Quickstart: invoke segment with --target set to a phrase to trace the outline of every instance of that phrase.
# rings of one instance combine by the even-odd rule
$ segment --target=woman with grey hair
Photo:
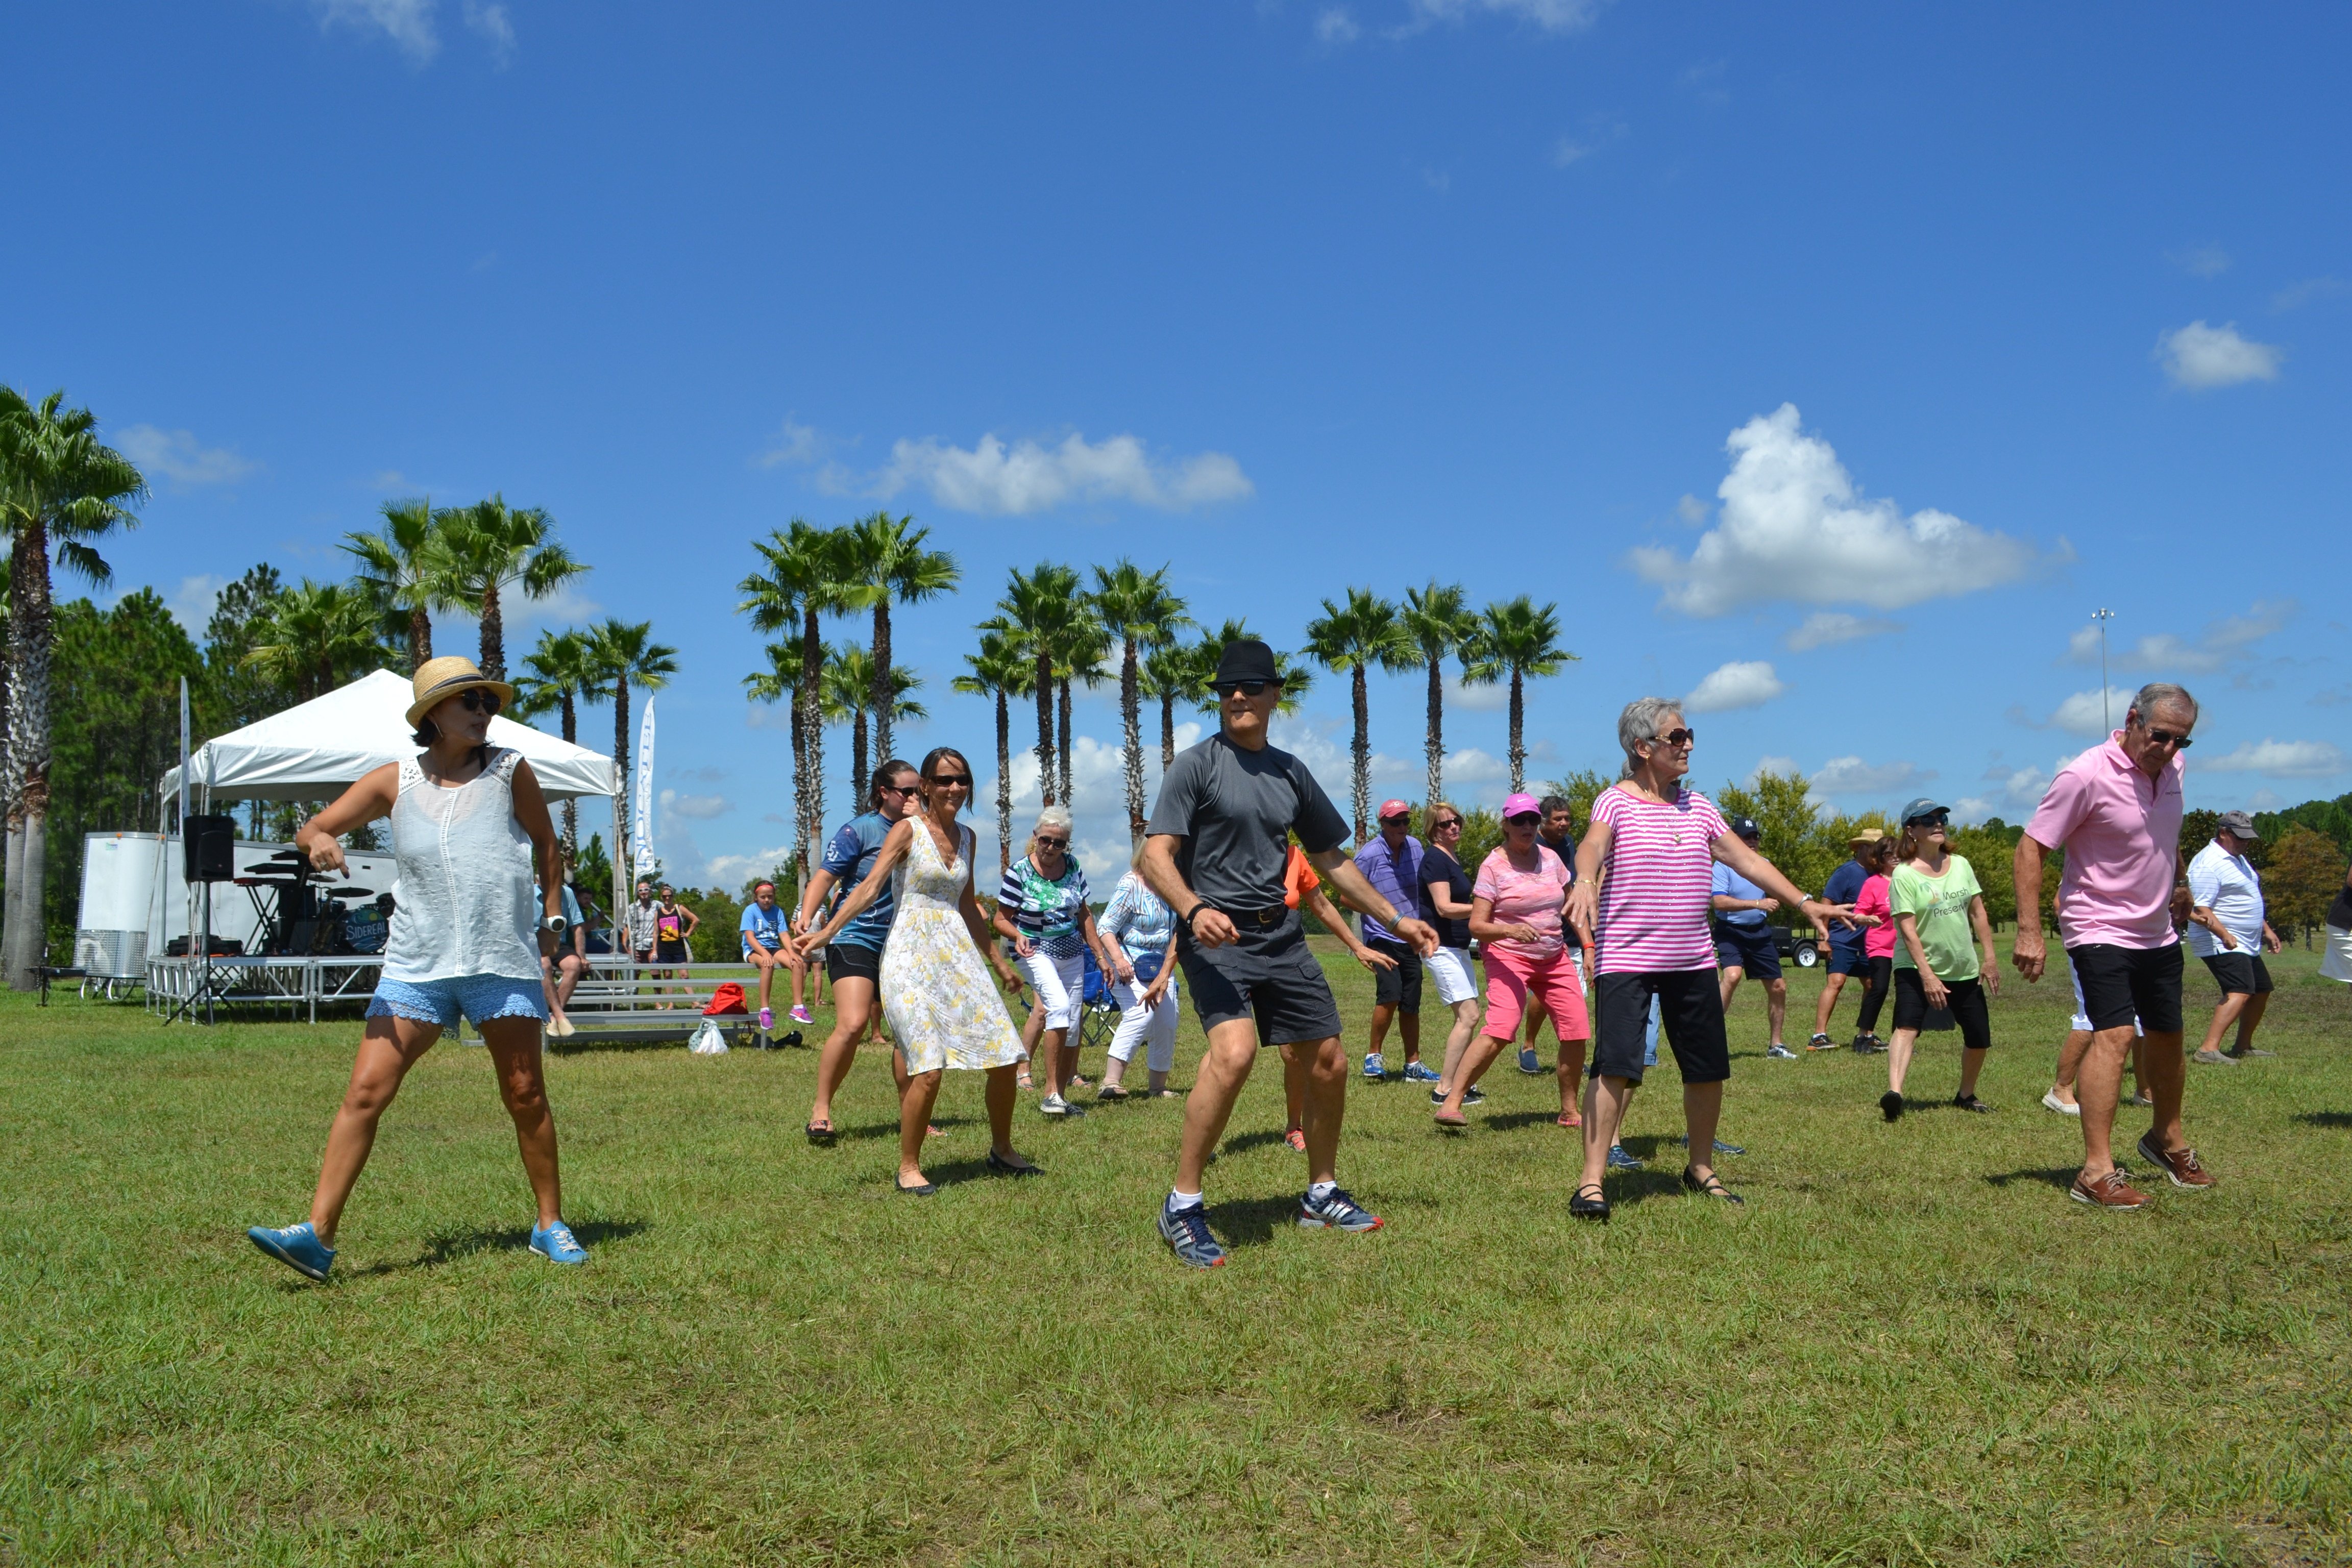
[[[1076,1069],[1076,1050],[1068,1041],[1083,1003],[1085,954],[1092,949],[1107,979],[1132,985],[1135,972],[1118,947],[1101,939],[1091,909],[1089,886],[1070,847],[1073,820],[1066,808],[1048,805],[1036,818],[1026,854],[1007,867],[997,900],[993,926],[1007,940],[1034,988],[1045,1020],[1035,1058],[1043,1066],[1041,1112],[1053,1117],[1078,1117],[1085,1112],[1066,1100],[1063,1091]]]
[[[1621,779],[1596,799],[1566,908],[1570,923],[1594,933],[1597,952],[1592,1062],[1584,1104],[1584,1168],[1570,1212],[1606,1221],[1610,1209],[1601,1177],[1632,1089],[1642,1081],[1647,1021],[1653,998],[1661,1005],[1664,1032],[1681,1069],[1690,1157],[1681,1179],[1686,1190],[1738,1204],[1713,1170],[1711,1152],[1730,1061],[1709,926],[1713,862],[1720,861],[1790,905],[1802,907],[1825,942],[1829,919],[1853,922],[1852,909],[1809,900],[1788,879],[1733,833],[1711,801],[1684,785],[1696,740],[1675,700],[1646,697],[1626,706],[1617,726],[1625,763]]]

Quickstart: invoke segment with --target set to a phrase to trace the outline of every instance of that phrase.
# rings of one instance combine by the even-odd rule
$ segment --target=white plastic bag
[[[726,1055],[730,1049],[724,1033],[715,1019],[706,1017],[700,1023],[691,1037],[689,1048],[691,1054],[702,1056]]]

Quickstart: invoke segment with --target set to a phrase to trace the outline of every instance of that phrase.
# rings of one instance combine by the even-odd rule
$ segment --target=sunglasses
[[[1928,816],[1909,819],[1903,825],[1908,827],[1923,826],[1944,827],[1948,825],[1948,813],[1941,811]]]
[[[494,715],[499,710],[501,700],[497,691],[483,688],[470,688],[459,693],[457,699],[467,712],[486,712]]]
[[[1040,848],[1058,850],[1066,847],[1069,841],[1066,838],[1058,837],[1051,837],[1040,836],[1034,839],[1034,845]]]
[[[1685,728],[1678,728],[1654,738],[1654,742],[1677,748],[1695,744],[1696,737],[1696,730]]]
[[[2179,749],[2186,749],[2194,743],[2189,735],[2160,729],[2149,729],[2148,733],[2150,741],[2157,745],[2169,745]]]
[[[898,795],[902,795],[912,792],[912,786],[897,786],[885,784],[876,785],[877,792]]]
[[[1259,697],[1273,682],[1261,679],[1253,679],[1231,682],[1219,685],[1215,689],[1221,695],[1227,696],[1237,694],[1252,698]]]
[[[971,784],[971,778],[967,775],[934,775],[929,782],[935,786],[942,788],[954,787],[970,788]]]
[[[1538,813],[1521,813],[1505,818],[1506,823],[1514,826],[1530,826],[1538,824],[1541,818]]]
[[[1434,823],[1431,829],[1432,833],[1452,829],[1459,829],[1464,826],[1460,818],[1446,818]]]

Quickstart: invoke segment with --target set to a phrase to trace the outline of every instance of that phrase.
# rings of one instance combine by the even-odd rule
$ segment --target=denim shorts
[[[498,975],[474,975],[421,982],[380,978],[367,1010],[367,1017],[394,1016],[448,1028],[457,1026],[461,1015],[478,1028],[487,1020],[528,1016],[544,1022],[548,1016],[541,982]]]

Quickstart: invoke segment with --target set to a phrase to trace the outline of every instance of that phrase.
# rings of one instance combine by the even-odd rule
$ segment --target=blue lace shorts
[[[380,978],[367,1010],[367,1017],[395,1016],[449,1028],[457,1026],[461,1015],[477,1027],[490,1019],[528,1016],[543,1022],[548,1016],[541,982],[497,975],[472,975],[422,982]]]

